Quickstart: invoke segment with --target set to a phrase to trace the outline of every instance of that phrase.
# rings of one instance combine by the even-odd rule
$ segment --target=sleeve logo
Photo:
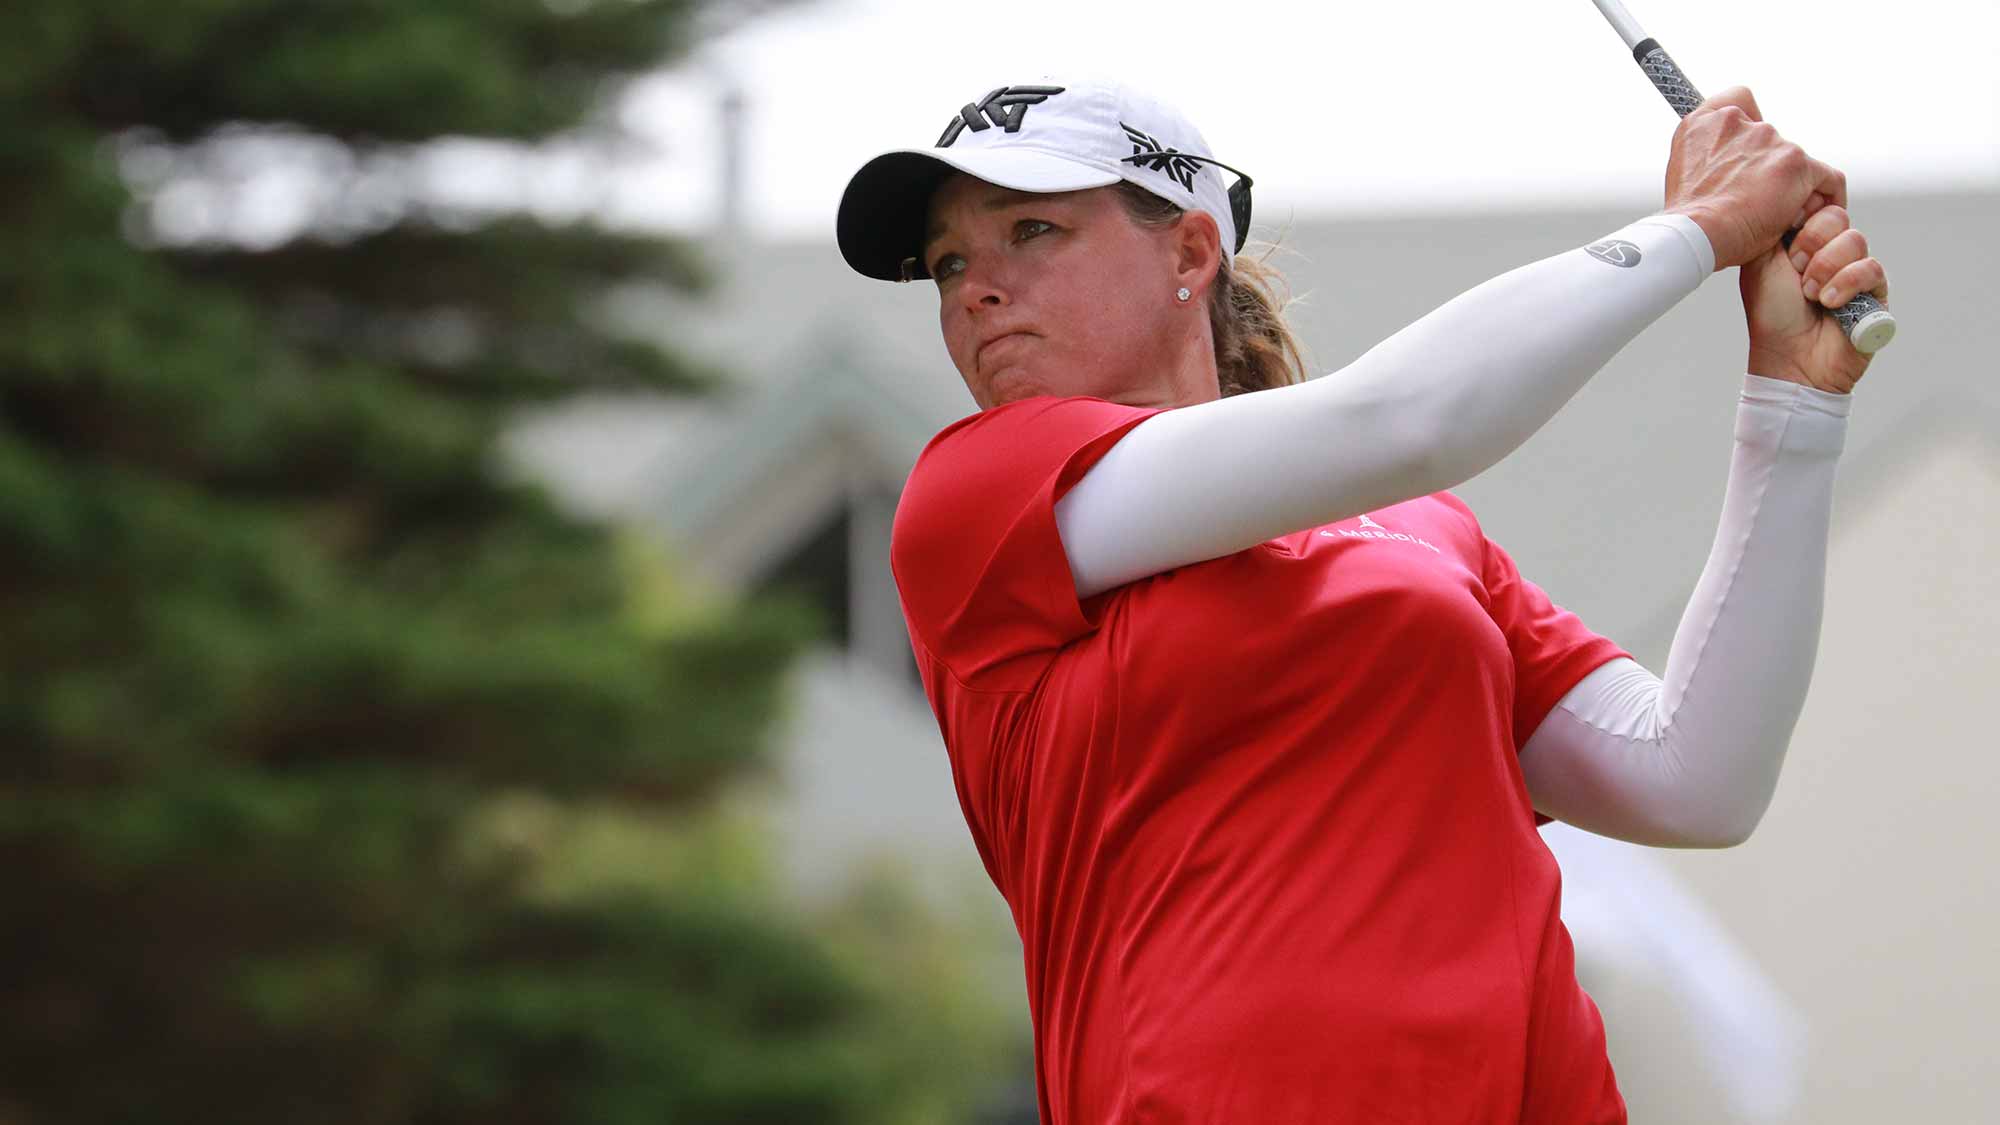
[[[1640,248],[1632,242],[1616,239],[1605,239],[1585,247],[1586,252],[1597,259],[1622,268],[1632,268],[1639,264],[1642,259]]]
[[[1010,134],[1020,131],[1027,108],[1063,91],[1064,87],[1031,85],[996,88],[978,102],[965,104],[950,122],[934,148],[950,147],[966,129],[980,133],[997,125]]]

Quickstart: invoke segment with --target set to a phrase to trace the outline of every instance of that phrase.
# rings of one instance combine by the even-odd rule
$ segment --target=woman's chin
[[[994,374],[988,381],[988,397],[993,406],[1050,393],[1030,372],[1018,367],[1008,367]]]

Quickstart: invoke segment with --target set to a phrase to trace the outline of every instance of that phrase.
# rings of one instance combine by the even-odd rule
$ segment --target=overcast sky
[[[1255,176],[1260,225],[1294,213],[1392,211],[1627,202],[1656,207],[1674,116],[1589,0],[1340,4],[1158,0],[1142,5],[1040,0],[965,3],[907,0],[819,0],[745,26],[634,89],[622,116],[655,150],[599,196],[619,220],[703,227],[718,213],[722,138],[714,103],[727,81],[745,94],[745,217],[762,234],[828,235],[844,181],[865,159],[886,148],[931,145],[957,107],[994,87],[1060,72],[1106,74],[1142,85],[1183,107],[1222,158]],[[2000,183],[2000,69],[1992,64],[2000,17],[1995,0],[1631,0],[1627,7],[1705,94],[1747,84],[1780,132],[1847,173],[1860,224],[1869,192]]]

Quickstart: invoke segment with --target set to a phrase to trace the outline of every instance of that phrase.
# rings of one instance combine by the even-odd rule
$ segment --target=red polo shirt
[[[1078,602],[1053,515],[1054,504],[1123,433],[1155,411],[1086,398],[1037,398],[989,409],[945,428],[919,456],[896,514],[891,558],[924,685],[944,737],[962,810],[989,874],[1010,905],[1022,941],[1045,1125],[1225,1123],[1624,1121],[1598,1012],[1575,979],[1571,942],[1559,918],[1559,869],[1540,836],[1515,755],[1553,705],[1590,670],[1626,652],[1550,602],[1488,538],[1463,502],[1443,492],[1156,575]]]

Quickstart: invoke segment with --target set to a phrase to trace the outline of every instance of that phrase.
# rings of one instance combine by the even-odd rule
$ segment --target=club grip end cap
[[[1864,354],[1872,354],[1884,347],[1895,337],[1896,325],[1894,318],[1888,310],[1879,308],[1860,318],[1849,331],[1850,340],[1857,350]]]

